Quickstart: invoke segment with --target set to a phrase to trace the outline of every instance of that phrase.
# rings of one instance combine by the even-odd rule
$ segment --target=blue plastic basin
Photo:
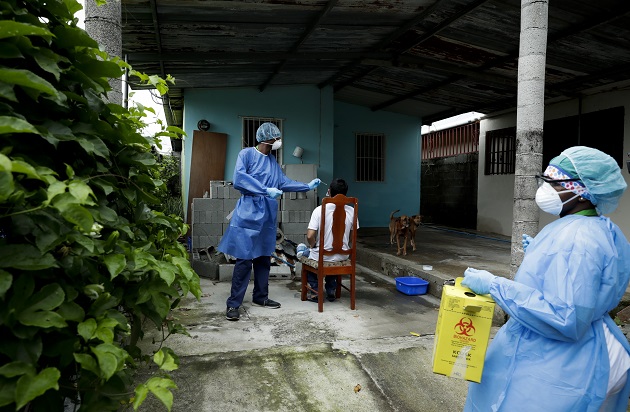
[[[397,290],[407,295],[421,295],[426,294],[428,288],[429,282],[421,278],[417,277],[398,277],[395,278]]]

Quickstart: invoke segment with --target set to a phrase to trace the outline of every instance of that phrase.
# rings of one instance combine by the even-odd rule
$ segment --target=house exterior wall
[[[231,181],[237,156],[241,148],[241,116],[271,117],[283,119],[283,161],[284,165],[299,164],[300,160],[291,155],[296,145],[304,149],[303,164],[317,164],[317,177],[327,184],[335,177],[345,178],[350,186],[349,195],[359,197],[359,218],[361,227],[388,227],[390,212],[399,208],[402,213],[411,215],[419,212],[420,202],[420,134],[421,124],[419,118],[382,111],[374,112],[364,107],[333,101],[332,87],[321,89],[311,86],[289,86],[284,87],[271,87],[262,92],[255,88],[229,89],[191,89],[185,91],[183,128],[187,134],[182,155],[183,178],[183,198],[187,200],[190,171],[190,156],[193,133],[200,119],[209,120],[211,132],[226,133],[228,137],[224,180]],[[385,182],[356,182],[355,169],[355,135],[357,133],[383,133],[386,137]],[[321,198],[326,192],[328,187],[323,184],[317,194]]]
[[[478,177],[478,205],[477,229],[481,231],[511,236],[512,218],[514,175],[484,175],[485,153],[485,135],[487,131],[511,127],[516,124],[516,112],[481,120],[480,128],[479,164]],[[624,125],[624,153],[630,152],[630,91],[616,91],[583,97],[581,105],[583,114],[620,106],[624,106],[625,110]],[[627,191],[622,198],[617,210],[608,216],[622,229],[626,236],[630,237],[630,191]],[[579,100],[575,100],[554,104],[549,104],[545,109],[545,120],[551,120],[579,114]],[[557,218],[541,211],[539,225],[540,229]],[[628,158],[624,156],[624,162],[622,174],[630,185],[630,175],[625,163]]]
[[[387,227],[389,223],[389,216],[392,211],[400,209],[399,214],[418,215],[420,206],[420,176],[421,158],[420,147],[421,123],[419,118],[381,111],[374,112],[367,108],[335,101],[334,112],[334,143],[335,147],[334,166],[334,177],[344,178],[348,183],[350,196],[359,197],[359,219],[361,227]],[[385,137],[385,180],[381,182],[357,182],[355,166],[355,133],[383,133]]]
[[[209,120],[211,126],[209,131],[228,134],[224,179],[231,182],[237,156],[241,148],[242,116],[283,118],[283,164],[300,164],[300,159],[291,156],[295,146],[300,145],[304,150],[302,161],[306,164],[318,164],[318,176],[325,182],[331,180],[332,176],[334,151],[332,149],[333,131],[333,109],[332,88],[319,89],[313,86],[270,87],[261,93],[257,88],[223,89],[191,89],[185,91],[183,127],[188,136],[184,139],[184,149],[182,154],[183,182],[183,198],[187,200],[190,171],[193,131],[197,129],[197,122],[201,119]]]

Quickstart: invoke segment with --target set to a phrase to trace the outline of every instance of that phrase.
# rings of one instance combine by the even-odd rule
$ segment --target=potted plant
[[[181,152],[182,150],[182,144],[183,140],[181,136],[177,136],[179,137],[170,137],[171,145],[173,153],[174,152]]]
[[[181,128],[174,126],[169,126],[165,127],[161,124],[161,120],[157,122],[162,126],[162,130],[155,135],[156,138],[163,137],[169,137],[170,139],[172,150],[174,152],[181,152],[182,148],[183,138],[186,134]]]

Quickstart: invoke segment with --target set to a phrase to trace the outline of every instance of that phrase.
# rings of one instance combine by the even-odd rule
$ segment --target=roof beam
[[[420,13],[393,32],[388,37],[370,49],[373,51],[379,51],[404,34],[413,27],[424,20],[426,16],[430,15],[440,2],[440,0],[436,0],[432,5],[428,7]],[[338,73],[318,85],[320,89],[325,87],[333,83],[346,72],[361,64],[361,60],[358,58],[337,72]]]
[[[607,13],[603,13],[595,18],[586,20],[581,23],[549,36],[548,40],[548,44],[559,40],[588,30],[598,26],[615,20],[630,12],[630,4],[625,2]],[[468,76],[456,75],[451,77],[451,81],[442,81],[436,84],[432,87],[424,87],[416,90],[415,92],[411,92],[382,103],[373,107],[372,110],[379,110],[399,102],[426,92],[441,88],[451,83],[458,81]],[[519,53],[518,49],[507,55],[496,59],[480,67],[477,71],[482,71],[518,57]]]
[[[405,46],[405,50],[394,53],[394,59],[446,28],[452,23],[484,3],[489,0],[475,0],[475,1],[435,26],[432,30],[417,37],[412,42],[407,42],[408,46]],[[409,27],[405,27],[405,30],[399,29],[376,47],[375,50],[379,50],[383,49],[389,45],[399,37],[422,20],[433,11],[433,8],[437,6],[439,0],[414,19],[415,23]],[[356,75],[335,87],[335,92],[351,84],[370,73],[370,71],[365,71],[364,74]],[[361,62],[358,62],[351,67],[347,67],[341,70],[336,76],[337,79],[343,72],[355,66]],[[332,78],[321,84],[325,86]],[[324,87],[320,85],[319,87]]]
[[[244,62],[255,61],[296,60],[349,60],[365,58],[386,59],[392,59],[391,53],[379,52],[372,53],[354,52],[328,52],[304,53],[298,52],[294,53],[286,52],[260,52],[256,53],[248,52],[208,52],[204,53],[192,52],[177,52],[163,53],[159,54],[154,52],[142,52],[132,54],[128,57],[134,62],[153,62],[161,57],[162,61],[182,61],[192,63],[215,61],[222,62],[228,60],[239,60]]]
[[[299,48],[303,43],[315,30],[321,21],[330,11],[337,4],[338,0],[329,0],[324,9],[319,12],[318,16],[314,20],[304,32],[298,41],[293,45],[289,51],[290,55],[296,53]],[[266,80],[259,88],[259,91],[262,92],[266,87],[280,71],[288,61],[287,59],[284,59],[275,67],[272,73]]]

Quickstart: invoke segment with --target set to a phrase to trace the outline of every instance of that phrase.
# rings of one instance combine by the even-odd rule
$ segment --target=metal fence
[[[471,123],[433,132],[422,136],[422,160],[456,156],[462,154],[477,153],[479,148],[479,121]]]

